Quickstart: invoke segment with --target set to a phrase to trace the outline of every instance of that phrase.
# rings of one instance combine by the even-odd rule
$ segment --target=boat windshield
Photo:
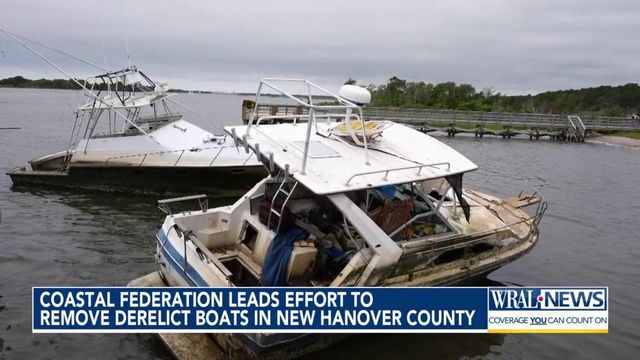
[[[369,247],[368,243],[348,219],[346,215],[336,207],[329,196],[316,194],[301,184],[287,183],[281,187],[281,183],[274,179],[265,183],[264,192],[253,200],[252,210],[258,215],[260,222],[278,233],[286,233],[295,229],[301,229],[309,233],[321,253],[311,284],[327,284],[333,281],[354,256]],[[364,213],[386,234],[395,242],[404,242],[436,235],[452,234],[456,231],[449,225],[439,210],[443,203],[454,201],[450,185],[444,178],[418,183],[385,186],[373,189],[360,190],[344,193],[353,204]],[[292,192],[288,199],[275,195],[283,191]],[[272,215],[271,208],[280,210],[281,217]]]

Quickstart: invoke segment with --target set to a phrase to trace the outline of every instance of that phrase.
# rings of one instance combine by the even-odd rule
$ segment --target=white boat
[[[427,135],[406,126],[387,121],[362,123],[361,103],[367,102],[366,89],[343,88],[336,96],[306,80],[262,79],[256,104],[264,87],[272,88],[308,109],[308,121],[264,126],[250,121],[248,126],[225,127],[239,146],[254,152],[270,174],[232,205],[208,209],[205,196],[160,200],[159,205],[168,215],[157,234],[156,257],[158,272],[132,282],[129,286],[196,286],[200,287],[277,286],[345,287],[352,286],[429,286],[452,285],[483,276],[529,252],[538,241],[540,222],[547,204],[538,191],[507,198],[501,198],[461,186],[463,175],[478,169],[474,163],[450,147]],[[247,334],[175,335],[160,334],[175,355],[182,358],[197,356],[291,358],[329,344],[340,338],[329,334]],[[315,105],[310,94],[308,101],[302,101],[283,89],[281,83],[300,83],[335,98],[334,105]],[[171,207],[175,202],[198,199],[201,209],[174,213]],[[343,122],[328,121],[314,115],[320,113],[343,112]]]
[[[154,82],[141,71],[134,66],[122,70],[98,75],[85,81],[88,102],[78,108],[67,149],[35,158],[29,162],[31,167],[17,167],[8,172],[15,186],[73,187],[117,191],[150,192],[156,193],[196,191],[218,196],[239,196],[252,187],[265,173],[253,154],[238,151],[227,135],[215,135],[183,119],[181,114],[171,110],[170,103],[182,105],[172,99],[165,82]]]

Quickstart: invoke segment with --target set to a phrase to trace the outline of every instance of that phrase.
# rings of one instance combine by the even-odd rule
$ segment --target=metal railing
[[[411,124],[419,124],[423,122],[432,122],[450,125],[460,124],[483,125],[496,125],[529,128],[567,128],[567,114],[548,114],[501,112],[492,112],[449,110],[402,108],[367,107],[363,109],[365,116],[372,120],[384,119]],[[614,117],[594,115],[581,115],[581,125],[585,128],[596,130],[614,130],[629,131],[640,130],[640,120],[624,117]]]
[[[122,159],[142,157],[142,160],[135,166],[142,166],[147,158],[148,156],[169,154],[172,153],[181,153],[176,160],[171,166],[177,166],[178,163],[182,158],[185,152],[198,152],[204,150],[215,149],[219,149],[219,150],[212,159],[208,166],[211,166],[226,147],[224,146],[220,146],[218,147],[212,147],[194,148],[174,150],[159,151],[153,152],[133,154],[124,155],[109,157],[104,161],[104,166],[116,166],[108,164],[111,162]]]
[[[172,215],[173,213],[170,206],[172,204],[194,200],[197,201],[199,207],[202,212],[206,212],[208,209],[208,198],[206,194],[198,194],[200,195],[195,195],[166,199],[162,199],[157,201],[157,205],[158,209],[168,215]]]
[[[309,115],[283,115],[279,114],[277,115],[263,115],[259,116],[257,121],[255,121],[255,125],[260,125],[264,121],[274,120],[289,121],[294,124],[300,121],[309,121]],[[330,121],[334,119],[341,121],[345,118],[345,114],[327,113],[322,114],[315,114],[315,119],[326,119],[326,121]],[[360,119],[360,115],[353,113],[349,116],[357,121],[361,120]]]
[[[385,174],[383,178],[386,181],[389,173],[393,171],[399,171],[404,170],[417,169],[417,175],[419,175],[424,167],[431,167],[438,168],[438,166],[442,166],[447,165],[447,171],[449,171],[451,166],[449,162],[440,162],[442,163],[425,164],[389,169],[364,172],[354,174],[346,181],[345,186],[348,186],[350,182],[356,177],[370,175],[379,173],[383,173]]]
[[[479,182],[473,182],[469,185],[465,186],[466,191],[481,190],[495,175],[499,175],[503,178],[515,181],[521,181],[523,186],[519,186],[520,189],[516,197],[521,197],[525,196],[534,199],[539,199],[533,211],[533,214],[528,218],[523,220],[530,221],[537,227],[547,209],[548,205],[546,199],[540,191],[540,188],[548,185],[548,182],[544,179],[540,177],[519,177],[501,172],[494,169],[488,169],[488,174]],[[536,185],[532,184],[534,180],[540,183]],[[521,221],[507,225],[513,225],[521,223]]]
[[[369,165],[369,154],[367,141],[366,126],[362,126],[362,143],[357,137],[351,126],[351,115],[354,113],[358,114],[360,118],[363,118],[362,107],[333,93],[314,83],[304,79],[276,78],[263,78],[260,82],[254,103],[243,138],[246,146],[246,137],[250,137],[252,126],[257,119],[263,87],[273,90],[292,101],[299,106],[307,109],[308,119],[300,174],[305,175],[308,157],[310,140],[312,127],[316,125],[316,110],[319,116],[324,113],[332,111],[344,112],[344,118],[349,133],[355,144],[364,147],[365,159],[365,163]],[[286,90],[283,85],[291,86],[291,84],[306,87],[308,93],[304,96],[306,99],[306,103],[291,92]],[[319,97],[311,92],[321,93],[326,98],[331,98],[332,102],[314,103],[314,97]],[[259,151],[257,152],[258,159],[260,159]],[[235,133],[233,138],[238,139]],[[279,114],[270,113],[271,116]]]

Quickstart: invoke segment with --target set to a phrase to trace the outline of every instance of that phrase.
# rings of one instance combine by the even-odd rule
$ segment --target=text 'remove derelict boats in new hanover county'
[[[360,104],[368,102],[370,95],[363,89],[345,85],[337,96],[306,80],[262,79],[255,104],[259,104],[262,88],[271,88],[307,108],[307,121],[263,126],[253,116],[248,126],[225,127],[240,149],[254,152],[270,174],[232,205],[208,209],[205,196],[160,200],[159,205],[168,215],[157,235],[156,259],[159,271],[131,282],[129,286],[196,286],[200,287],[273,286],[347,287],[352,286],[422,286],[451,285],[485,275],[531,250],[538,240],[540,222],[547,205],[538,191],[501,198],[461,186],[463,175],[478,169],[474,163],[440,141],[406,126],[387,121],[363,122]],[[190,357],[206,348],[212,356],[290,358],[326,345],[344,336],[329,334],[160,334],[177,357]],[[308,99],[300,99],[283,89],[283,84],[300,83],[331,97],[333,102],[314,103],[310,90]],[[199,200],[200,210],[176,212],[170,208],[177,201]],[[333,121],[336,112],[342,113],[342,122]]]

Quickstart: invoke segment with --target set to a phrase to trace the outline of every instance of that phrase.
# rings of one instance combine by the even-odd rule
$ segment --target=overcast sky
[[[171,87],[212,90],[255,91],[259,77],[304,77],[333,89],[350,77],[361,83],[382,83],[392,76],[415,81],[437,82],[450,81],[470,83],[479,89],[489,86],[510,94],[533,93],[548,90],[586,87],[605,84],[614,85],[640,81],[640,1],[533,0],[387,1],[223,1],[116,0],[14,1],[2,0],[0,26],[7,30],[60,48],[100,64],[106,63],[111,71],[127,65],[124,41],[126,33],[133,62],[153,79],[169,81]],[[0,35],[0,78],[21,74],[31,77],[62,77],[50,67],[5,37]],[[95,72],[92,68],[65,59],[45,49],[43,53],[73,74],[84,77]]]

